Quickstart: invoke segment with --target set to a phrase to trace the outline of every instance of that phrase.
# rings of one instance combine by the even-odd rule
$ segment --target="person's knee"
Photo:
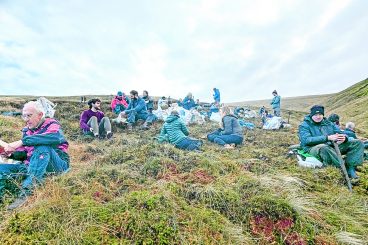
[[[97,122],[98,120],[96,116],[92,116],[90,119],[90,120],[95,121]]]
[[[355,148],[359,148],[363,149],[364,147],[364,145],[362,141],[357,139],[354,139],[350,141],[351,147]]]

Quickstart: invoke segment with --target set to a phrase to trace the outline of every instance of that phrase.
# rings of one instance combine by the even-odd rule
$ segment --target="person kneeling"
[[[218,129],[215,131],[207,135],[207,139],[212,142],[216,143],[225,147],[226,148],[233,148],[237,145],[238,145],[242,144],[243,140],[243,136],[242,129],[238,121],[238,118],[232,114],[231,113],[230,108],[226,106],[225,106],[220,109],[220,113],[222,118],[222,129]]]
[[[166,141],[174,145],[178,148],[191,151],[195,150],[199,150],[202,145],[202,141],[188,137],[189,132],[186,126],[182,120],[181,120],[178,112],[174,110],[167,118],[165,122],[162,127],[161,132],[157,140],[161,143]]]

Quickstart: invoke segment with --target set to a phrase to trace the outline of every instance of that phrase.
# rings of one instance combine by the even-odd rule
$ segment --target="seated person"
[[[132,130],[132,127],[135,122],[140,119],[145,121],[145,122],[142,128],[144,129],[148,129],[151,124],[157,119],[155,115],[153,114],[148,113],[145,102],[142,98],[138,96],[138,92],[134,90],[133,89],[130,93],[131,102],[129,104],[126,110],[122,112],[122,116],[123,115],[127,117],[128,126],[128,130]]]
[[[364,149],[361,141],[347,137],[336,125],[324,117],[324,106],[316,105],[310,109],[310,114],[305,117],[303,122],[299,126],[299,136],[300,144],[304,151],[322,160],[323,165],[332,165],[340,168],[340,164],[338,156],[334,149],[332,142],[336,142],[342,154],[346,154],[345,163],[349,177],[354,178],[358,178],[355,171],[355,167],[363,163],[363,155]]]
[[[80,127],[85,135],[93,135],[94,137],[105,138],[109,139],[111,138],[113,134],[111,131],[111,124],[109,118],[104,116],[104,114],[101,110],[101,100],[97,98],[88,101],[89,109],[82,112],[80,119]]]
[[[149,113],[152,113],[153,109],[153,99],[148,95],[148,91],[144,90],[143,93],[143,97],[141,98],[145,101],[146,107]]]
[[[356,135],[355,128],[355,124],[352,122],[347,122],[345,127],[344,134],[345,134],[349,137],[350,137],[354,139],[358,139]],[[362,139],[364,146],[365,149],[368,149],[368,140],[364,139]]]
[[[3,197],[5,189],[6,183],[11,180],[14,176],[21,176],[23,180],[20,186],[20,193],[19,198],[14,201],[7,209],[13,209],[18,207],[25,203],[27,196],[31,194],[36,185],[44,182],[44,179],[47,173],[54,173],[59,174],[68,170],[69,166],[68,143],[63,134],[60,123],[56,120],[51,118],[45,118],[45,110],[38,101],[32,101],[25,104],[23,109],[22,116],[27,125],[22,131],[23,136],[21,140],[10,143],[1,142],[7,157],[17,160],[21,160],[23,163],[11,164],[0,163],[0,200]]]
[[[169,105],[168,107],[168,101],[165,96],[162,96],[158,101],[158,109],[163,110],[164,110],[168,109]]]
[[[181,120],[178,112],[174,110],[167,118],[165,122],[162,127],[161,132],[158,138],[159,143],[167,141],[172,144],[176,147],[180,149],[188,150],[192,151],[193,150],[200,150],[202,143],[200,140],[194,139],[188,137],[189,132],[186,126],[182,120]]]
[[[184,109],[189,110],[195,107],[196,105],[193,99],[193,97],[191,93],[188,93],[188,94],[184,99],[182,102],[183,106]]]
[[[339,115],[335,114],[331,114],[328,118],[328,120],[335,124],[336,125],[340,128],[340,124],[339,119],[340,119]]]
[[[119,113],[123,111],[127,108],[128,104],[126,97],[120,90],[111,102],[111,107],[112,111],[116,114],[121,114]]]
[[[239,118],[240,117],[244,117],[244,111],[245,113],[244,108],[240,107],[236,107],[234,110],[234,115],[238,117]]]
[[[241,126],[239,125],[238,118],[232,114],[231,113],[230,108],[226,106],[225,106],[220,109],[220,113],[222,118],[222,129],[219,129],[207,135],[208,140],[223,146],[226,148],[233,148],[234,146],[242,144],[243,140],[243,135]]]

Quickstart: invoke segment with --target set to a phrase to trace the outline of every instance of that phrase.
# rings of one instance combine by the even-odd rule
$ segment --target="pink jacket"
[[[124,96],[122,100],[117,99],[118,96],[114,96],[116,97],[112,100],[111,105],[112,110],[114,110],[116,106],[122,104],[125,108],[128,107],[128,104]]]

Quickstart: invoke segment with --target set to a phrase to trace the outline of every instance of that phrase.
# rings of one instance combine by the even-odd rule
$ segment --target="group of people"
[[[47,118],[42,104],[36,101],[30,101],[23,106],[22,117],[26,124],[22,131],[22,139],[14,142],[8,143],[0,140],[0,145],[8,158],[20,161],[15,164],[0,163],[0,203],[6,191],[7,182],[16,177],[23,177],[19,197],[7,209],[12,209],[22,205],[35,186],[43,182],[46,174],[60,174],[69,170],[68,142],[65,138],[59,122],[52,118]],[[337,124],[324,117],[325,111],[323,106],[316,105],[311,108],[309,113],[299,127],[299,133],[300,145],[303,150],[320,159],[324,165],[340,166],[337,153],[332,146],[333,142],[337,143],[342,154],[346,154],[346,166],[350,178],[358,178],[355,167],[363,163],[364,145],[357,137],[354,130],[355,125],[351,122],[346,124],[346,128],[343,132]],[[146,90],[141,98],[136,90],[131,90],[129,98],[119,91],[111,103],[111,107],[114,113],[123,115],[127,118],[128,128],[132,126],[138,119],[144,120],[146,127],[155,120],[152,113],[153,101]],[[178,112],[174,110],[167,118],[162,126],[157,142],[167,142],[180,149],[195,151],[200,151],[203,144],[202,140],[189,137],[189,130],[181,119]],[[207,134],[208,141],[230,149],[242,144],[244,139],[242,129],[237,118],[228,106],[221,106],[220,111],[221,119],[220,128]],[[94,137],[110,139],[113,135],[110,121],[101,110],[101,100],[96,98],[88,101],[89,109],[82,112],[80,119],[80,126],[84,134],[89,134]],[[274,91],[275,102],[273,101],[275,115],[280,115],[280,98],[276,99],[278,92]],[[218,89],[214,89],[214,97],[215,103],[220,104],[220,95]],[[190,93],[184,103],[191,104]]]

